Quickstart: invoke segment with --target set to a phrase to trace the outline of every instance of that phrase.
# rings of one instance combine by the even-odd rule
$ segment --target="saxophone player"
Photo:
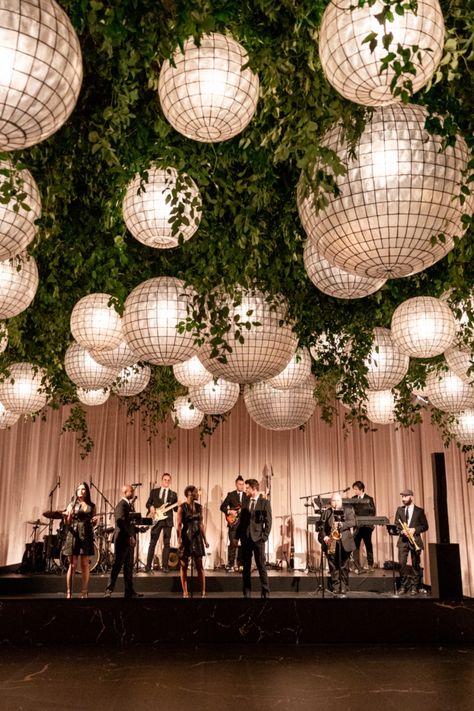
[[[352,529],[357,525],[353,506],[342,504],[342,498],[340,493],[332,493],[330,501],[330,507],[324,511],[321,521],[318,539],[327,558],[330,572],[332,593],[343,595],[349,590],[349,561],[351,553],[356,549],[353,536]]]
[[[400,568],[400,587],[399,594],[409,593],[415,596],[422,587],[421,553],[423,549],[421,534],[427,531],[429,526],[424,510],[414,504],[414,492],[410,489],[404,489],[401,493],[402,505],[398,507],[395,516],[395,524],[399,527],[400,533],[397,545]],[[411,556],[411,564],[412,572],[408,563],[409,552]]]

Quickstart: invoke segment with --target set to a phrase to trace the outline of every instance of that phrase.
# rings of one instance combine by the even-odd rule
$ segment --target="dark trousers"
[[[332,592],[345,592],[349,586],[349,566],[350,552],[345,551],[341,543],[337,543],[336,550],[334,555],[329,554],[326,549],[326,556],[328,561],[329,571],[331,579]]]
[[[357,567],[360,567],[360,552],[361,542],[363,541],[365,546],[368,565],[372,567],[374,563],[372,537],[373,530],[371,527],[363,526],[357,530],[354,536],[354,540],[356,547],[356,549],[353,554],[354,561]]]
[[[228,526],[228,534],[229,540],[227,565],[234,568],[236,556],[237,554],[237,562],[239,566],[242,565],[242,549],[238,546],[239,541],[236,536],[237,530],[237,526]]]
[[[413,587],[418,590],[422,587],[423,573],[421,566],[421,551],[415,551],[408,543],[404,543],[398,547],[400,570],[400,581],[401,587],[407,590]],[[409,554],[411,554],[411,570],[408,564]]]
[[[160,521],[151,529],[149,546],[147,556],[147,567],[152,568],[155,549],[162,530],[163,532],[163,543],[162,566],[163,568],[167,568],[168,564],[170,549],[170,544],[172,527],[168,525],[166,521]]]
[[[115,547],[115,556],[113,565],[111,570],[109,582],[106,589],[108,591],[113,592],[115,587],[117,578],[123,565],[123,570],[125,594],[126,597],[134,592],[133,583],[133,567],[134,547],[129,545],[122,547],[123,546]]]
[[[243,569],[243,588],[244,594],[250,592],[251,588],[251,568],[252,554],[254,555],[255,561],[258,571],[260,579],[262,592],[269,593],[268,575],[265,565],[265,544],[263,541],[259,542],[254,542],[250,537],[246,537],[241,540]]]

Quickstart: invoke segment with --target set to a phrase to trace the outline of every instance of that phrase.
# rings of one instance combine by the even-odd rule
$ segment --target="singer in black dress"
[[[63,514],[67,531],[62,553],[69,558],[69,565],[66,577],[67,585],[67,599],[72,597],[74,577],[79,559],[81,567],[82,579],[82,587],[81,598],[87,598],[90,573],[90,558],[94,553],[94,535],[93,526],[96,521],[96,509],[91,500],[89,487],[86,482],[82,482],[77,488],[74,496]]]
[[[209,546],[206,537],[202,516],[202,507],[197,501],[199,493],[195,486],[189,485],[184,492],[186,501],[179,506],[177,517],[177,530],[180,564],[180,575],[183,597],[188,597],[187,578],[187,570],[190,557],[195,565],[200,584],[201,596],[205,598],[205,577],[202,559],[205,554],[205,547]]]

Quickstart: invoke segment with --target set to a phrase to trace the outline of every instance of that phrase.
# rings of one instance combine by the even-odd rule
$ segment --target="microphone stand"
[[[52,542],[53,518],[50,518],[48,526],[48,550],[46,556],[46,561],[45,572],[48,573],[57,572],[61,572],[59,567],[55,563],[53,567],[52,556]],[[49,494],[49,510],[52,514],[53,510],[53,497],[55,492],[60,486],[60,476],[55,485]]]
[[[109,554],[110,552],[110,543],[106,532],[107,526],[107,518],[112,514],[107,511],[107,506],[113,509],[113,505],[101,490],[94,483],[91,476],[89,483],[90,490],[96,490],[104,502],[105,512],[105,521],[102,527],[102,542],[105,542],[105,551],[100,543],[99,547],[99,554],[97,568],[96,567],[97,572],[107,572],[111,567],[111,563]]]

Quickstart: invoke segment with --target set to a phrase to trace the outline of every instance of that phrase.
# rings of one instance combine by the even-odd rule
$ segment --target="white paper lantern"
[[[382,26],[376,16],[381,14],[386,3],[382,0],[378,0],[371,6],[358,7],[352,0],[331,0],[322,17],[319,40],[319,53],[324,74],[333,87],[347,99],[368,106],[380,106],[399,101],[400,97],[395,98],[389,87],[395,76],[393,67],[381,72],[382,59],[389,52],[397,53],[398,45],[408,51],[415,45],[419,47],[419,53],[413,52],[412,61],[417,74],[403,74],[397,81],[398,87],[407,79],[412,81],[414,93],[428,83],[436,70],[442,55],[444,44],[444,20],[438,0],[417,0],[417,12],[406,11],[401,16],[392,10],[393,21],[387,20]],[[363,40],[374,33],[378,36],[376,48],[372,52],[369,43]],[[393,38],[386,48],[382,42],[382,37],[390,34]]]
[[[311,357],[308,349],[304,347],[299,347],[290,361],[283,371],[266,382],[274,388],[281,389],[286,389],[294,387],[307,381],[311,374]]]
[[[196,353],[193,334],[189,332],[179,333],[177,327],[179,323],[185,321],[193,302],[193,289],[184,286],[184,282],[174,277],[158,277],[147,280],[136,287],[126,299],[122,323],[124,337],[138,358],[159,365],[171,365],[184,361]]]
[[[94,360],[101,365],[115,369],[117,372],[122,369],[130,366],[137,362],[137,356],[130,348],[126,341],[122,340],[117,347],[107,350],[90,349],[89,352]]]
[[[471,351],[467,352],[456,348],[450,348],[443,354],[450,370],[458,376],[463,382],[468,384],[474,382],[474,353]],[[472,372],[467,372],[472,368]]]
[[[4,352],[6,349],[8,345],[8,329],[5,323],[0,322],[0,353]]]
[[[6,260],[24,251],[36,236],[37,228],[34,221],[41,217],[41,200],[37,185],[31,173],[27,169],[15,171],[10,161],[0,161],[0,169],[11,171],[9,177],[0,175],[0,186],[7,181],[12,181],[20,193],[24,192],[27,196],[21,201],[30,209],[25,209],[13,196],[7,204],[0,204],[0,261]]]
[[[276,297],[275,303],[270,303],[262,292],[255,290],[243,291],[234,299],[227,295],[223,295],[219,302],[219,307],[228,307],[229,311],[228,321],[229,330],[225,338],[232,351],[225,353],[226,363],[221,362],[217,357],[211,357],[212,345],[208,340],[199,350],[199,358],[207,369],[216,377],[221,377],[229,381],[239,383],[257,382],[268,379],[280,373],[288,364],[296,351],[298,339],[292,328],[292,324],[287,322],[287,302],[281,297]],[[244,339],[244,344],[238,340],[241,335]],[[246,323],[250,324],[250,328],[245,327]],[[236,331],[240,336],[235,337]],[[239,323],[235,321],[238,316]]]
[[[456,422],[451,423],[449,427],[450,431],[461,445],[474,445],[474,409],[467,409],[456,414]]]
[[[315,242],[318,252],[332,264],[349,272],[378,279],[407,276],[427,268],[445,256],[453,247],[453,235],[461,235],[463,231],[461,219],[465,209],[457,198],[470,155],[464,140],[458,136],[455,146],[442,151],[442,137],[429,134],[424,127],[428,113],[424,107],[413,105],[396,105],[376,109],[367,124],[355,149],[357,157],[351,158],[352,149],[343,138],[343,128],[337,125],[325,135],[321,144],[335,151],[348,172],[336,179],[341,195],[327,195],[328,205],[317,212],[311,190],[305,198],[301,182],[298,191],[298,204],[301,221],[308,236]],[[432,237],[444,233],[447,240],[432,242]],[[327,170],[325,165],[316,167]]]
[[[212,381],[214,376],[206,369],[197,356],[193,356],[184,362],[173,365],[174,376],[178,382],[187,387],[198,387]]]
[[[136,363],[132,366],[128,368],[124,368],[119,374],[118,378],[114,385],[114,391],[119,395],[125,397],[135,396],[144,390],[148,385],[151,375],[151,370],[149,366]]]
[[[256,383],[252,385],[246,385],[244,389],[244,399],[249,416],[259,425],[269,430],[290,430],[301,426],[307,422],[314,412],[316,404],[313,394],[315,383],[315,379],[311,377],[304,383],[288,389],[277,389],[264,382]]]
[[[69,117],[77,101],[82,81],[82,60],[79,42],[68,16],[54,0],[7,0],[0,5],[0,52],[2,69],[0,75],[0,149],[4,151],[26,148],[46,139],[59,129]]]
[[[312,239],[308,238],[305,243],[304,252],[304,265],[306,272],[313,283],[318,289],[327,295],[342,299],[355,299],[365,297],[379,290],[385,283],[387,279],[377,279],[359,276],[343,270],[335,266],[319,255],[316,245]]]
[[[367,418],[372,422],[376,424],[387,424],[395,422],[395,400],[393,392],[390,390],[382,390],[380,391],[368,391],[366,402]]]
[[[36,262],[33,257],[24,254],[13,258],[0,262],[0,319],[12,318],[23,312],[30,305],[34,298],[39,284],[39,277]]]
[[[180,133],[190,139],[205,142],[217,142],[229,139],[243,131],[252,119],[256,109],[259,92],[259,77],[248,67],[242,70],[249,60],[247,53],[243,47],[229,36],[214,33],[200,37],[200,47],[196,46],[193,37],[188,38],[184,44],[183,52],[179,49],[173,54],[173,64],[167,59],[163,64],[159,79],[159,95],[163,113],[172,126]]]
[[[148,179],[143,185],[139,174],[129,183],[123,203],[123,215],[127,228],[138,241],[150,247],[163,249],[177,247],[179,235],[188,241],[198,229],[200,217],[201,201],[199,190],[190,176],[182,175],[177,186],[178,172],[173,168],[160,169],[152,166],[148,171]],[[174,235],[171,222],[177,212],[180,216],[179,231]]]
[[[6,429],[10,427],[16,423],[20,417],[21,414],[13,413],[5,409],[4,405],[0,402],[0,429]]]
[[[175,399],[171,413],[172,418],[176,426],[182,429],[192,429],[200,425],[204,417],[204,413],[196,407],[195,408],[187,396],[180,396]]]
[[[112,298],[111,294],[101,293],[92,293],[80,299],[75,305],[71,313],[70,326],[73,338],[82,346],[87,349],[109,350],[118,346],[123,339],[120,315],[116,311],[113,305],[109,305]]]
[[[213,380],[199,387],[193,387],[189,388],[189,398],[195,407],[196,407],[206,414],[223,414],[231,410],[237,401],[240,393],[240,388],[237,383],[229,382],[222,379],[218,379],[215,381]]]
[[[47,384],[45,381],[46,374],[44,370],[40,368],[36,368],[31,364],[27,362],[21,362],[9,365],[8,368],[10,374],[0,385],[0,400],[6,409],[12,413],[19,414],[30,414],[39,411],[46,405],[48,397],[45,391]]]
[[[78,387],[76,389],[76,393],[79,401],[86,405],[91,406],[98,406],[104,404],[108,399],[110,395],[110,391],[106,388],[98,389],[90,390],[92,389],[85,389]]]
[[[88,390],[93,390],[108,387],[113,383],[117,376],[117,370],[101,365],[94,360],[86,349],[76,343],[72,343],[67,349],[65,355],[64,364],[65,370],[68,376],[75,385]]]
[[[456,334],[456,325],[452,314],[447,304],[433,297],[415,297],[405,301],[396,308],[393,314],[391,323],[392,337],[395,344],[403,353],[416,358],[429,358],[441,354],[453,344]]]
[[[425,392],[431,404],[435,407],[443,411],[453,413],[470,407],[474,407],[474,387],[463,382],[456,374],[451,371],[432,371],[427,375]]]
[[[409,364],[409,357],[400,351],[393,342],[392,335],[389,329],[376,327],[374,330],[374,338],[370,354],[365,363],[368,369],[367,376],[369,390],[386,390],[398,385],[408,372]]]

